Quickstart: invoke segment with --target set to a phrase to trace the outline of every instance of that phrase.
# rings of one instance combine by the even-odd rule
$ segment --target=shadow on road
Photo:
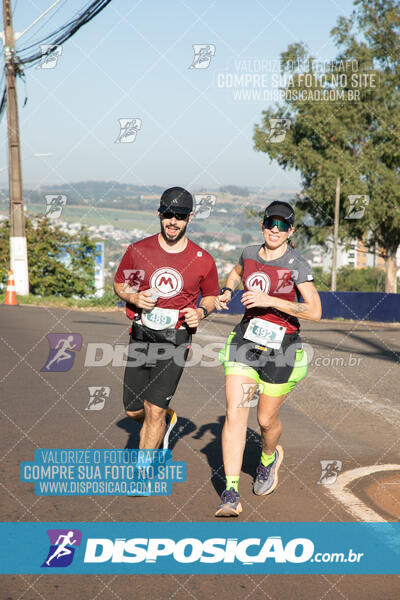
[[[202,439],[205,434],[210,432],[215,438],[200,450],[206,456],[211,469],[211,482],[219,496],[225,488],[225,475],[223,465],[222,457],[221,436],[225,418],[224,416],[220,416],[217,423],[209,423],[201,426],[193,437],[195,439]],[[246,443],[242,467],[241,471],[247,473],[253,477],[255,476],[256,467],[260,459],[261,447],[261,438],[259,434],[248,427],[246,435]]]
[[[303,335],[301,339],[316,348],[327,349],[333,352],[338,353],[340,352],[368,358],[390,362],[399,362],[399,350],[392,349],[386,345],[383,339],[381,344],[370,338],[368,339],[362,335],[348,334],[346,337],[351,341],[355,341],[359,342],[365,346],[365,349],[361,349],[357,346],[352,347],[348,345],[344,346],[337,342],[325,341],[321,339],[307,338]]]
[[[132,419],[128,417],[126,417],[117,422],[117,426],[125,430],[129,436],[124,449],[135,449],[139,447],[139,441],[140,425]],[[171,432],[169,440],[169,449],[172,450],[180,439],[192,433],[196,428],[193,422],[186,418],[178,417],[177,423]]]

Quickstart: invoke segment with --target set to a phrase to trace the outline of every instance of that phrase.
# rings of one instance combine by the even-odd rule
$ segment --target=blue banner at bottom
[[[187,523],[83,522],[21,523],[1,523],[0,573],[5,574],[213,574],[263,574],[267,573],[302,574],[400,574],[400,523],[258,523],[207,522]]]

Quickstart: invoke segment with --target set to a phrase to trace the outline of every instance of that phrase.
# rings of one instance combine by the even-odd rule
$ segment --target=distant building
[[[385,260],[380,254],[377,247],[375,251],[369,250],[360,240],[353,240],[347,245],[348,249],[346,250],[344,245],[338,243],[337,268],[339,269],[345,266],[350,266],[358,269],[370,267],[376,267],[385,271]],[[311,245],[307,251],[303,255],[313,268],[319,266],[325,271],[330,271],[332,268],[333,248],[333,244],[330,239],[327,243],[327,250],[318,245]],[[398,275],[400,278],[400,247],[396,254],[398,270]]]

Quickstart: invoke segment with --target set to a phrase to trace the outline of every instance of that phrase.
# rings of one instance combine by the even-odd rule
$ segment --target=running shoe
[[[225,489],[221,495],[221,502],[219,505],[215,514],[216,517],[237,517],[242,511],[242,507],[240,501],[240,497],[239,493],[235,491],[232,486],[229,490]]]
[[[283,449],[279,444],[276,448],[274,461],[269,465],[265,467],[260,461],[260,463],[257,469],[257,475],[253,486],[253,490],[256,495],[267,495],[273,492],[277,486],[278,482],[278,471],[284,455]]]
[[[177,421],[177,415],[176,413],[173,409],[169,408],[167,410],[167,417],[169,414],[169,424],[167,418],[167,427],[165,435],[163,439],[163,450],[164,450],[168,449],[169,437],[172,430],[175,425],[176,425]]]

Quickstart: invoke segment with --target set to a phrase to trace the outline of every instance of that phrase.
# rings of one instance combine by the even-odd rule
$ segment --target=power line
[[[44,56],[52,53],[51,46],[55,46],[63,44],[79,30],[83,26],[89,22],[109,4],[112,0],[93,0],[85,9],[69,22],[56,31],[46,36],[34,44],[24,47],[18,51],[18,57],[20,65],[27,65],[32,66],[41,61]],[[44,55],[38,45],[47,45],[50,47]],[[34,49],[34,53],[28,54],[32,49]]]
[[[60,5],[56,7],[48,17],[48,18],[41,23],[36,31],[33,32],[26,38],[25,42],[31,40],[36,37],[41,30],[46,27],[50,21],[52,21],[59,10],[64,7],[68,0],[64,0]],[[18,44],[18,40],[16,40],[16,44]]]
[[[54,50],[58,46],[62,44],[75,34],[80,28],[91,20],[112,1],[110,0],[94,0],[79,14],[75,18],[59,29],[40,40],[48,43],[48,51],[44,52],[38,48],[38,43],[30,45],[18,52],[15,48],[15,36],[13,26],[11,0],[3,0],[3,15],[4,29],[3,38],[5,62],[5,81],[6,93],[3,93],[0,105],[0,114],[7,104],[8,138],[9,189],[10,207],[10,263],[15,275],[16,292],[25,295],[29,295],[29,275],[27,255],[27,241],[25,231],[25,222],[22,180],[17,91],[16,78],[20,77],[24,79],[23,65],[32,66],[37,62],[45,60]],[[28,31],[36,26],[39,20],[61,1],[55,0],[51,6],[20,34],[20,38]]]
[[[30,68],[42,61],[46,57],[55,51],[56,47],[61,45],[74,35],[79,29],[88,23],[102,11],[112,0],[92,0],[81,12],[77,13],[75,17],[57,30],[47,35],[35,43],[22,48],[17,51],[13,51],[11,59],[16,75],[23,78],[24,74],[23,67]],[[5,85],[0,95],[0,120],[4,112],[7,102]],[[44,53],[40,46],[47,45],[48,49]]]

